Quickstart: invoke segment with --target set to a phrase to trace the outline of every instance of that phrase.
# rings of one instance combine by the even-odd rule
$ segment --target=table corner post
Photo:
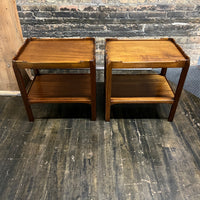
[[[31,107],[29,103],[27,95],[26,88],[23,78],[23,77],[17,64],[14,60],[12,63],[14,71],[16,78],[21,94],[25,107],[28,117],[29,121],[32,121],[30,122],[34,121],[34,119]]]
[[[190,59],[187,59],[185,63],[185,65],[182,69],[179,80],[175,93],[174,101],[171,107],[170,113],[168,119],[168,121],[171,121],[172,123],[177,107],[182,91],[185,81],[189,68],[190,64]]]
[[[90,62],[90,66],[91,82],[91,120],[94,121],[96,120],[96,61],[94,58],[94,60]]]
[[[111,96],[112,80],[112,67],[111,62],[108,62],[108,60],[106,60],[105,65],[105,75],[104,73],[105,79],[105,121],[110,121],[110,117],[111,103]]]

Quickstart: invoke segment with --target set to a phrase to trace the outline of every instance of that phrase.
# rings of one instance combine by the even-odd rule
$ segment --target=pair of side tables
[[[176,43],[174,39],[168,38],[163,39],[139,40],[132,40],[106,39],[105,60],[105,120],[110,122],[110,115],[111,105],[115,104],[144,103],[167,103],[172,104],[168,120],[172,121],[175,113],[190,63],[190,59]],[[18,52],[13,61],[13,67],[26,110],[28,115],[29,121],[34,121],[31,104],[36,103],[85,103],[91,105],[91,119],[96,121],[96,72],[95,49],[95,38],[67,39],[50,39],[28,38]],[[129,68],[161,68],[161,74],[140,74],[132,75],[112,74],[112,70],[118,68],[122,69]],[[175,93],[174,93],[166,77],[167,68],[183,68],[180,77]],[[85,68],[90,69],[90,73],[78,74],[40,74],[39,69],[67,69],[81,69]],[[28,75],[25,69],[33,69],[34,75],[32,80]]]

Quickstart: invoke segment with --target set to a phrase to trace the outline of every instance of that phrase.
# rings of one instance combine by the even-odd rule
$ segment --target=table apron
[[[167,62],[163,63],[163,62],[145,63],[131,63],[115,62],[111,62],[109,67],[114,68],[184,68],[186,65],[186,61],[181,61],[179,62]],[[108,62],[109,64],[109,61]]]
[[[90,62],[90,61],[88,62],[72,63],[32,63],[20,62],[16,62],[17,67],[22,68],[40,69],[70,69],[85,68],[89,68],[91,67]],[[91,62],[93,62],[92,60]]]

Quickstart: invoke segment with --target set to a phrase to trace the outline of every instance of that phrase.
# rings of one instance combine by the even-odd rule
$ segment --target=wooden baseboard
[[[0,91],[0,96],[20,96],[20,94],[21,96],[20,91]]]

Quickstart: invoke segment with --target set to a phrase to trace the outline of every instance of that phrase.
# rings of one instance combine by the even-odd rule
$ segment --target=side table
[[[110,122],[110,113],[111,105],[115,104],[144,103],[167,103],[172,104],[170,113],[167,121],[173,121],[174,116],[182,90],[184,83],[190,64],[190,59],[184,52],[179,45],[178,46],[173,38],[165,38],[163,39],[141,40],[128,40],[108,39],[106,40],[105,63],[105,97],[106,95],[105,104],[105,120]],[[161,73],[159,74],[146,74],[132,75],[112,74],[112,69],[116,69],[119,68],[123,69],[128,68],[162,68]],[[175,93],[172,89],[166,77],[167,68],[182,68],[182,70],[178,84]]]
[[[28,116],[30,121],[34,121],[33,112],[32,114],[31,104],[36,103],[82,103],[91,104],[91,119],[96,121],[96,72],[95,49],[95,41],[93,38],[75,39],[50,39],[28,38],[20,49],[13,61],[13,67]],[[67,69],[79,69],[86,68],[90,69],[90,73],[78,74],[40,74],[39,69]],[[34,70],[34,76],[33,80],[28,76],[25,69],[29,68]]]

